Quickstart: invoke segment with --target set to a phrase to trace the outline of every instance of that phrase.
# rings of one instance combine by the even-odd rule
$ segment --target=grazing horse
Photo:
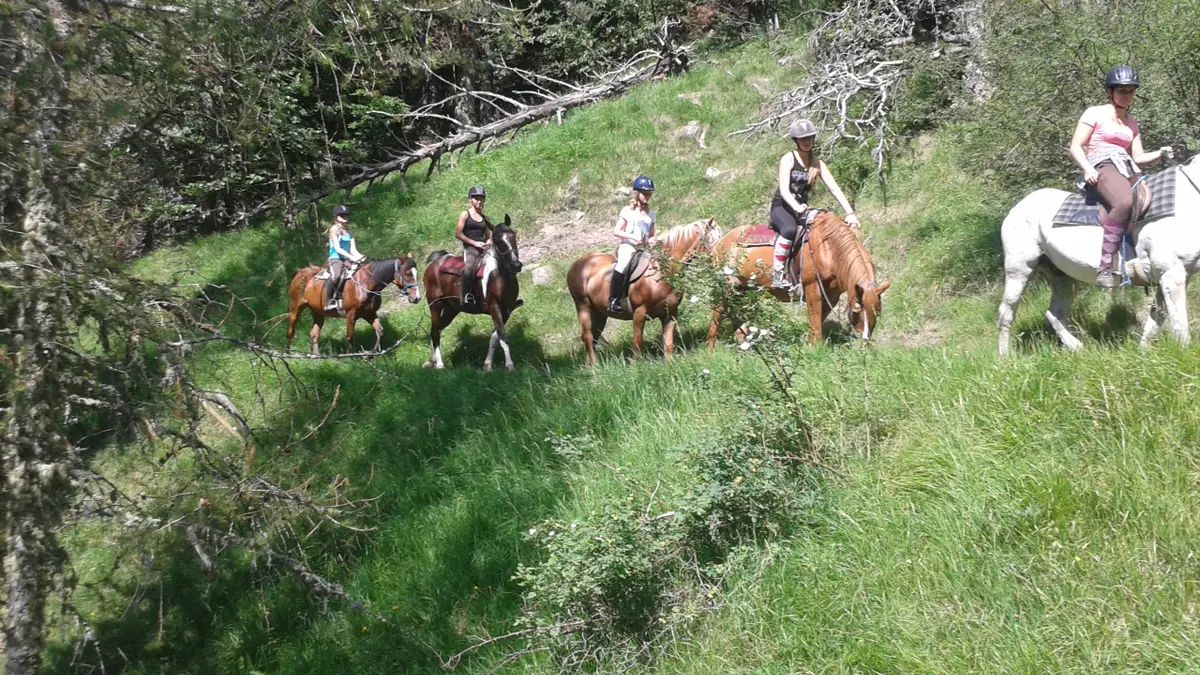
[[[507,213],[503,223],[495,228],[490,245],[481,260],[479,272],[483,277],[481,298],[475,305],[464,309],[461,302],[461,278],[463,271],[463,256],[452,256],[442,249],[429,254],[423,280],[430,309],[431,323],[431,356],[423,367],[444,368],[440,347],[441,333],[461,311],[470,314],[486,314],[492,318],[493,328],[484,365],[485,370],[491,371],[495,348],[498,341],[503,350],[506,369],[510,371],[514,368],[504,326],[512,312],[524,303],[519,298],[519,285],[517,277],[523,266],[519,258],[516,236]]]
[[[793,247],[791,264],[800,270],[799,285],[803,290],[810,326],[810,342],[817,343],[823,339],[823,323],[843,293],[852,293],[848,307],[849,326],[854,335],[867,342],[873,334],[877,320],[882,311],[882,294],[889,288],[891,280],[876,282],[875,268],[866,250],[850,227],[840,217],[828,212],[820,212],[813,220],[809,236],[802,245]],[[734,228],[714,246],[714,259],[742,285],[755,284],[766,289],[779,300],[790,301],[792,291],[771,287],[771,270],[773,257],[772,234],[763,224]],[[715,306],[707,337],[709,352],[714,349],[724,308]],[[739,338],[745,337],[741,326],[737,332]],[[752,238],[756,245],[747,245]]]
[[[360,266],[344,284],[342,296],[342,311],[332,312],[325,311],[326,302],[325,281],[314,279],[322,269],[316,265],[297,270],[291,281],[289,291],[289,320],[287,334],[287,347],[291,346],[298,320],[306,306],[313,313],[313,325],[310,331],[311,353],[319,355],[318,342],[325,317],[346,317],[347,342],[352,346],[355,322],[360,319],[370,322],[375,330],[376,340],[373,350],[379,352],[383,327],[377,316],[381,303],[381,293],[389,283],[394,283],[403,291],[411,304],[419,303],[421,295],[417,282],[417,267],[410,252],[407,256],[369,262]]]
[[[1102,230],[1099,226],[1078,226],[1056,227],[1054,221],[1057,212],[1070,193],[1045,187],[1030,194],[1013,207],[1003,222],[1001,232],[1004,253],[1005,285],[998,313],[999,353],[1006,356],[1010,346],[1010,330],[1018,303],[1034,270],[1042,264],[1046,270],[1051,292],[1050,306],[1045,316],[1065,347],[1075,350],[1084,346],[1066,326],[1076,281],[1094,284],[1099,264]],[[1134,256],[1124,262],[1124,276],[1137,285],[1157,285],[1157,292],[1143,327],[1141,346],[1145,348],[1158,333],[1163,322],[1182,344],[1189,343],[1186,297],[1186,282],[1200,267],[1200,155],[1167,171],[1177,171],[1174,214],[1132,227],[1139,232]]]
[[[607,311],[611,274],[615,258],[611,254],[591,253],[581,257],[572,264],[567,277],[568,287],[576,306],[587,356],[586,363],[591,366],[596,362],[594,344],[599,339],[609,317],[633,321],[633,348],[635,356],[640,355],[645,321],[648,316],[659,318],[662,324],[665,356],[670,360],[674,349],[674,329],[681,297],[665,280],[656,263],[651,263],[642,276],[631,283],[628,289],[629,312],[610,315]],[[661,239],[663,252],[671,259],[683,262],[700,248],[716,241],[720,236],[720,230],[715,227],[713,218],[671,228]],[[628,273],[633,277],[637,271],[631,268]]]

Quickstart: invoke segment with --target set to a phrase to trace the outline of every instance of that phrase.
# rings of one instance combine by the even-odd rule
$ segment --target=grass
[[[828,502],[811,526],[787,539],[763,543],[726,583],[719,611],[702,619],[648,671],[713,673],[1182,672],[1197,667],[1197,478],[1196,352],[1168,342],[1137,352],[1129,316],[1141,294],[1082,293],[1075,319],[1089,347],[1076,355],[1058,350],[1039,316],[1049,300],[1044,287],[1032,289],[1014,327],[1018,356],[996,359],[994,325],[1000,265],[998,229],[1007,205],[992,189],[958,169],[952,128],[919,140],[897,161],[886,196],[873,184],[860,185],[858,205],[881,276],[893,278],[877,346],[796,347],[797,391],[831,470]],[[604,500],[633,492],[630,485],[658,486],[665,499],[686,488],[680,466],[682,451],[717,425],[737,392],[767,392],[762,365],[727,348],[703,354],[706,307],[684,303],[683,357],[667,364],[654,353],[630,366],[628,324],[611,327],[599,367],[582,368],[577,325],[563,279],[572,254],[545,258],[554,280],[544,287],[522,279],[526,303],[509,324],[517,373],[480,373],[489,327],[480,318],[460,317],[443,342],[448,371],[424,371],[424,305],[387,314],[385,344],[414,336],[376,367],[397,376],[389,379],[358,363],[296,364],[297,383],[230,349],[213,345],[198,352],[192,367],[200,380],[258,411],[253,422],[277,439],[321,422],[337,389],[342,401],[325,426],[286,453],[259,452],[257,467],[289,484],[342,477],[377,501],[376,532],[323,552],[324,571],[389,619],[384,624],[336,603],[324,608],[292,583],[230,559],[214,577],[200,571],[186,545],[168,540],[138,557],[119,534],[89,524],[70,534],[78,606],[96,629],[111,667],[126,654],[130,673],[347,673],[442,672],[439,660],[469,646],[473,637],[510,631],[520,611],[520,591],[511,580],[518,564],[537,560],[521,534],[542,519],[582,517]],[[511,213],[522,238],[562,219],[559,189],[577,174],[584,227],[607,223],[624,201],[613,190],[643,172],[658,183],[654,206],[665,226],[715,214],[724,227],[762,220],[782,140],[725,138],[754,115],[761,98],[745,81],[783,88],[797,73],[775,64],[782,45],[764,41],[703,57],[694,72],[567,115],[565,124],[526,130],[507,148],[459,158],[457,167],[424,181],[418,166],[404,191],[391,181],[354,194],[354,231],[368,254],[452,248],[452,226],[469,184],[485,183],[493,216]],[[230,299],[224,330],[282,345],[278,316],[291,270],[317,259],[324,249],[319,227],[266,225],[155,253],[134,266],[144,276],[205,284],[211,296]],[[129,488],[170,482],[174,466],[147,448],[114,448],[98,461]],[[459,669],[483,673],[499,665],[509,645],[500,644],[471,655]],[[72,628],[57,631],[48,657],[55,672],[69,669]],[[673,132],[692,118],[710,126],[707,151]],[[744,171],[732,181],[711,183],[702,178],[707,166]],[[320,348],[345,349],[341,325],[329,323]],[[506,671],[555,672],[552,664],[532,658]]]

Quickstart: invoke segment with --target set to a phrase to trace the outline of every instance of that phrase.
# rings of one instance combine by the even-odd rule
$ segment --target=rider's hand
[[[1083,173],[1085,182],[1091,185],[1095,185],[1097,182],[1099,177],[1098,172],[1094,167],[1088,167]]]
[[[847,214],[844,220],[852,229],[859,229],[861,226],[859,221],[855,214],[851,213],[852,214]]]
[[[475,241],[476,242],[472,242],[473,246],[477,249],[481,251],[485,249],[485,244]]]
[[[1161,156],[1169,160],[1174,158],[1174,149],[1170,146],[1163,146],[1159,151]]]
[[[798,212],[802,212],[808,210],[809,206],[805,203],[800,203],[799,206]]]
[[[649,237],[646,241],[647,245],[651,246],[655,246],[659,243],[657,237]]]

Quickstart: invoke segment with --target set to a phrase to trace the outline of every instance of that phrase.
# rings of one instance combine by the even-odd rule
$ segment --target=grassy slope
[[[806,535],[772,546],[760,565],[732,580],[722,611],[709,617],[658,668],[664,672],[1134,672],[1180,670],[1200,659],[1187,635],[1196,631],[1197,468],[1196,352],[1165,343],[1144,356],[1133,347],[1127,305],[1085,293],[1076,318],[1092,345],[1080,355],[1057,350],[1038,316],[1047,294],[1034,289],[1016,325],[1022,353],[1008,362],[993,356],[999,219],[1007,206],[955,169],[951,131],[915,147],[894,176],[887,207],[868,185],[859,205],[881,273],[894,278],[878,348],[802,348],[800,390],[827,455],[839,468],[825,516]],[[446,373],[423,371],[422,309],[386,316],[387,340],[417,335],[380,367],[400,377],[386,379],[355,363],[300,364],[295,369],[313,390],[278,382],[238,354],[214,347],[198,355],[196,367],[206,380],[249,401],[263,376],[274,412],[258,420],[284,434],[287,417],[315,426],[338,386],[344,398],[331,422],[289,455],[257,459],[279,475],[345,477],[380,498],[377,533],[344,550],[341,563],[325,570],[390,618],[386,626],[338,606],[326,614],[287,582],[262,588],[245,569],[211,582],[195,572],[186,552],[156,564],[168,642],[156,637],[158,599],[132,571],[101,583],[114,561],[92,531],[77,537],[80,607],[134,662],[131,672],[433,672],[438,659],[470,644],[465,635],[504,633],[519,610],[517,590],[509,580],[519,561],[532,559],[520,533],[542,518],[586,514],[599,499],[658,484],[665,497],[680,488],[679,451],[718,419],[732,391],[762,378],[755,365],[724,350],[710,358],[698,352],[705,310],[688,308],[683,345],[694,352],[670,365],[651,358],[634,367],[617,358],[628,345],[628,326],[608,330],[614,345],[596,370],[580,367],[574,315],[561,280],[570,256],[549,260],[557,275],[551,286],[523,288],[528,304],[511,323],[517,373],[479,373],[488,329],[480,319],[459,320],[450,331]],[[606,221],[621,205],[611,191],[639,172],[655,176],[660,223],[674,224],[713,214],[726,226],[762,219],[780,141],[724,138],[753,115],[760,98],[745,80],[780,88],[795,77],[762,42],[705,61],[692,73],[571,114],[565,125],[523,132],[514,145],[474,158],[405,192],[388,183],[356,198],[356,232],[368,252],[449,247],[451,226],[468,184],[486,183],[494,213],[510,212],[523,236],[556,219],[555,195],[576,171],[588,221]],[[266,226],[158,253],[139,265],[144,274],[222,284],[241,297],[226,322],[229,330],[282,343],[281,328],[265,319],[279,313],[289,272],[321,254],[320,234]],[[139,450],[106,460],[132,480],[154,480],[171,467],[152,468]],[[712,125],[706,152],[672,133],[690,118]],[[707,166],[747,171],[736,180],[712,185],[702,178]],[[562,457],[546,438],[563,434],[584,450],[582,458]],[[495,648],[466,662],[472,672],[485,670],[503,655]],[[322,348],[341,348],[341,327],[328,326]],[[515,668],[553,672],[535,660]],[[699,92],[699,107],[677,95]]]

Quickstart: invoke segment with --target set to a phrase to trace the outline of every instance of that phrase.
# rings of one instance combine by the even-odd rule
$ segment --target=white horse
[[[1073,298],[1075,281],[1094,284],[1099,264],[1102,235],[1101,226],[1054,226],[1053,219],[1069,192],[1047,188],[1037,190],[1019,202],[1004,220],[1001,231],[1005,260],[1005,287],[998,314],[999,350],[1002,356],[1009,352],[1011,326],[1017,305],[1033,271],[1044,259],[1051,265],[1047,270],[1051,293],[1050,306],[1045,316],[1065,347],[1079,350],[1083,345],[1067,328],[1067,318]],[[1125,276],[1138,285],[1157,284],[1158,288],[1143,328],[1141,344],[1145,348],[1159,331],[1165,317],[1168,329],[1185,345],[1189,342],[1186,300],[1186,283],[1200,265],[1200,158],[1199,154],[1186,164],[1169,169],[1177,172],[1175,215],[1152,221],[1141,226],[1136,246],[1136,257],[1130,256],[1124,267]]]

